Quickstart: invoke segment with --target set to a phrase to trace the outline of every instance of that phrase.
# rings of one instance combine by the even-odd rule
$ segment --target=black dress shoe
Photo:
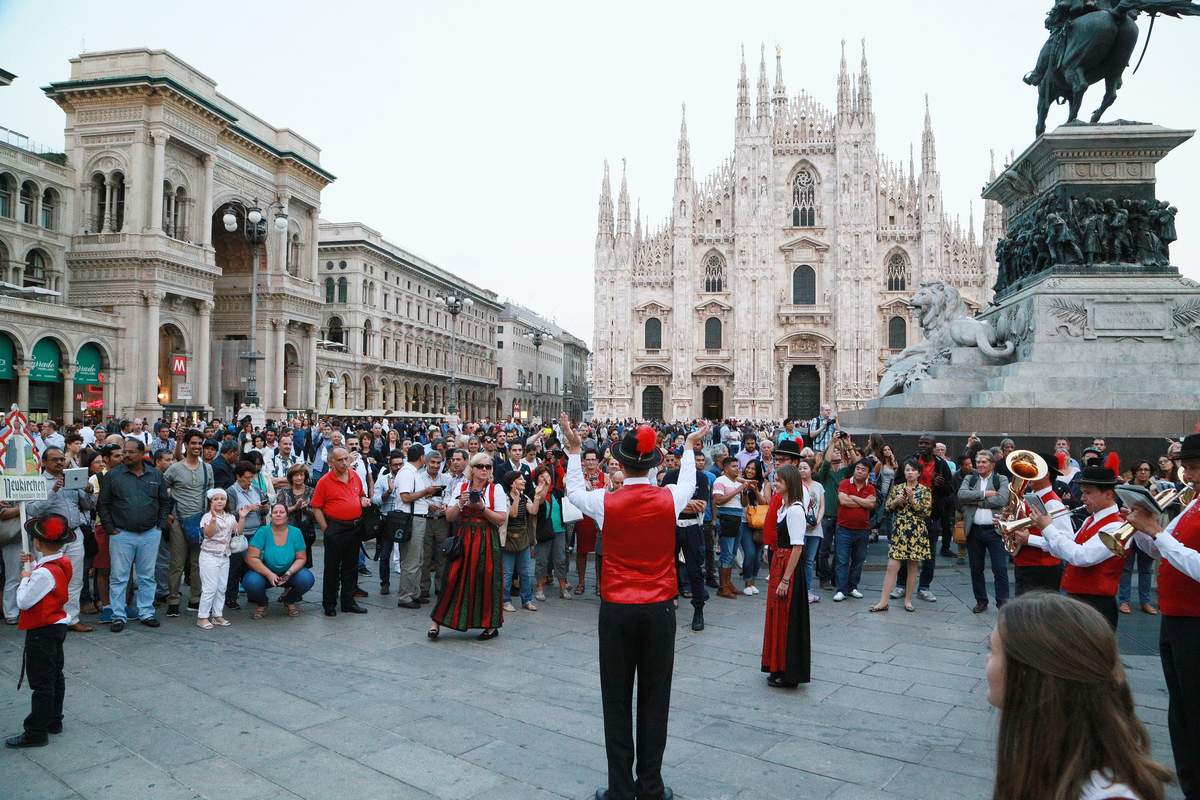
[[[114,619],[109,627],[112,632],[119,632],[123,631],[126,625],[125,620]]]
[[[63,726],[61,722],[57,723],[53,723],[49,726],[47,730],[49,734],[61,734],[63,731]]]
[[[419,609],[421,607],[421,603],[417,600],[410,600],[408,601],[402,601],[398,602],[397,607],[400,608]]]
[[[153,628],[158,628],[161,624],[158,619],[154,617],[150,617],[139,620],[142,625]]]
[[[356,589],[354,593],[354,597],[359,598],[364,598],[369,596],[368,592],[364,590],[360,589]]]
[[[609,800],[609,793],[607,788],[600,788],[595,791],[594,800]]]
[[[390,589],[388,585],[383,585],[380,589],[380,595],[390,595]]]
[[[180,617],[180,607],[178,603],[168,604],[166,615],[169,617]]]
[[[986,611],[988,607],[988,603],[985,601],[980,601],[972,609],[973,613],[978,614]]]
[[[188,610],[193,611],[198,611],[199,607],[199,601],[192,602],[194,601],[188,601],[187,606]]]
[[[324,615],[328,617],[336,617],[337,613],[337,610],[333,608],[324,608]]]
[[[362,576],[369,576],[372,574],[367,567],[363,566],[358,568],[358,574]]]
[[[235,600],[231,601],[227,600],[225,604],[225,609],[241,610],[241,605]]]
[[[768,685],[775,688],[795,688],[799,685],[795,682],[786,681],[773,675],[767,678]]]
[[[704,630],[705,624],[702,609],[696,607],[691,625],[691,629],[698,632]]]
[[[49,742],[48,736],[37,737],[32,735],[27,732],[7,738],[5,742],[6,746],[12,748],[24,748],[41,747],[46,746]]]
[[[349,605],[343,604],[340,610],[344,613],[364,614],[368,613],[368,609],[355,603]]]

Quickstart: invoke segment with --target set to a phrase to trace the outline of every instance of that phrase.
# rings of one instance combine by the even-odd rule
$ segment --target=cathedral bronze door
[[[702,396],[702,418],[709,420],[719,420],[724,418],[723,407],[723,390],[719,387],[713,386],[709,386],[704,389]]]
[[[657,386],[648,386],[643,390],[642,399],[642,418],[655,421],[663,420],[664,402],[664,397],[662,389]]]
[[[820,408],[820,378],[817,368],[811,365],[798,365],[791,368],[788,378],[787,413],[788,418],[806,420],[818,416]]]

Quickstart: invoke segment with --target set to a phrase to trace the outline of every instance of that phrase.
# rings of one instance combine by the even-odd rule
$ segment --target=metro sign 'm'
[[[183,355],[172,355],[172,374],[178,376],[187,376],[187,357]]]

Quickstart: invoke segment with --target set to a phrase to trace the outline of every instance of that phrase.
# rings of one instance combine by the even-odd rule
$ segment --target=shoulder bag
[[[230,554],[237,554],[245,552],[248,547],[248,537],[242,532],[232,534],[229,545]]]
[[[747,526],[753,530],[761,531],[765,525],[768,507],[768,504],[758,504],[747,508],[745,514]]]

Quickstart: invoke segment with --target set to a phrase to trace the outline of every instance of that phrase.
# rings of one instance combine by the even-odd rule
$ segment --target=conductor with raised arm
[[[604,529],[605,564],[601,585],[601,605],[598,624],[599,662],[609,785],[596,791],[596,800],[656,800],[673,798],[673,792],[662,783],[661,768],[667,736],[676,626],[674,600],[677,593],[675,521],[693,495],[696,479],[693,444],[708,433],[708,424],[691,433],[684,448],[677,484],[657,488],[648,475],[663,459],[653,428],[645,425],[630,431],[609,451],[622,465],[625,476],[623,487],[612,492],[587,490],[581,466],[581,439],[564,413],[559,420],[569,457],[565,483],[569,500]],[[638,702],[638,734],[635,751],[632,702],[636,677]]]

